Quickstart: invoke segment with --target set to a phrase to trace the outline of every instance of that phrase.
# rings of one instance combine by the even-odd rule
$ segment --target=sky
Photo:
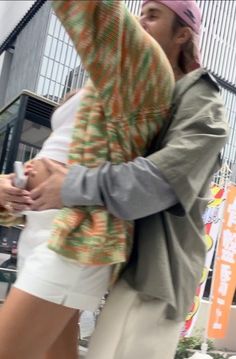
[[[9,1],[0,1],[0,44],[4,41],[17,24],[22,18],[26,12],[27,12],[34,2],[34,0],[27,0],[25,1],[21,0],[11,1],[7,0]]]

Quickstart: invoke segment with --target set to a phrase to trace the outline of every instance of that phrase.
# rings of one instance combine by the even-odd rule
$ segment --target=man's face
[[[161,46],[167,55],[168,56],[170,55],[174,45],[175,45],[174,39],[175,39],[173,31],[173,24],[175,19],[175,15],[173,11],[172,11],[167,7],[161,4],[154,1],[150,1],[145,5],[143,6],[141,15],[140,22],[142,26]]]

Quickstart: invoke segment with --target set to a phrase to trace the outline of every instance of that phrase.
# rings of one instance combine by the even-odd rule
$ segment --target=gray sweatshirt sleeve
[[[174,206],[178,202],[177,197],[156,166],[146,158],[139,157],[133,161],[117,165],[107,162],[100,167],[94,168],[89,168],[79,165],[72,166],[65,180],[62,190],[62,202],[68,207],[98,205],[104,205],[108,211],[117,217],[127,220],[133,220],[153,214]]]

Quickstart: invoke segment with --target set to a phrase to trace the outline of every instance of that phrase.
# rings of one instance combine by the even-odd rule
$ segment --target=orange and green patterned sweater
[[[165,121],[169,120],[170,107],[174,85],[174,76],[170,65],[164,53],[156,41],[144,31],[134,16],[130,14],[122,1],[112,0],[53,0],[53,8],[70,36],[85,68],[89,75],[90,79],[85,86],[83,97],[78,108],[69,154],[68,165],[80,164],[91,168],[99,166],[108,161],[117,164],[129,161],[137,157],[144,155],[152,139],[157,135]],[[49,241],[49,248],[64,256],[75,260],[83,264],[98,265],[121,263],[127,260],[132,245],[133,223],[119,219],[110,214],[104,207],[91,206],[87,207],[65,208],[61,209],[55,221]],[[1,222],[7,221],[7,216],[2,212]]]

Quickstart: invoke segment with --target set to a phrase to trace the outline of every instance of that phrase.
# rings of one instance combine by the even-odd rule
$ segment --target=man
[[[204,70],[200,68],[198,41],[200,29],[200,11],[195,1],[146,1],[142,4],[141,25],[162,46],[170,61],[177,81],[173,104],[173,116],[171,124],[164,134],[162,142],[154,144],[147,158],[140,157],[129,163],[118,165],[107,163],[99,168],[91,169],[77,165],[72,167],[69,172],[47,161],[44,161],[51,173],[49,180],[32,192],[33,209],[60,208],[63,204],[70,207],[78,205],[105,205],[112,214],[125,219],[135,219],[135,241],[132,255],[118,282],[113,289],[102,313],[90,345],[88,359],[157,359],[169,359],[173,358],[178,340],[180,329],[192,301],[196,287],[200,278],[205,256],[205,247],[202,239],[204,229],[201,216],[207,202],[208,190],[212,175],[218,168],[218,155],[227,138],[227,125],[224,120],[224,114],[218,86],[212,77]]]

